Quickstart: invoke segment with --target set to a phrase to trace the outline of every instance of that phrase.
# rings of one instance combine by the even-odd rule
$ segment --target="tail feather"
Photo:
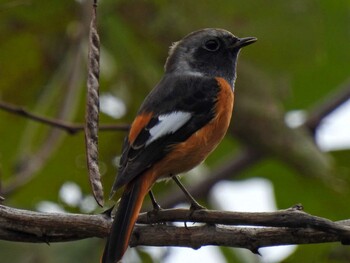
[[[142,180],[142,176],[130,182],[126,187],[122,196],[114,221],[112,225],[111,231],[107,241],[101,262],[104,263],[114,263],[119,262],[122,258],[128,246],[131,235],[145,196],[149,190],[150,186],[148,180]]]

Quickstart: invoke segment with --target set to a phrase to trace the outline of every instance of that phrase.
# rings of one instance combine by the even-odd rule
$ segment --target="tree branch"
[[[158,225],[156,226],[139,226],[135,227],[133,234],[131,238],[130,246],[133,247],[141,245],[154,246],[169,246],[188,247],[198,249],[203,246],[211,245],[244,248],[248,249],[254,253],[259,253],[258,249],[262,247],[267,247],[285,245],[320,243],[335,242],[342,242],[338,235],[307,228],[274,228],[270,227],[256,228],[231,227],[219,225],[205,225],[185,228],[181,227]]]
[[[161,210],[156,213],[145,213],[141,214],[132,236],[130,246],[144,245],[149,246],[176,246],[196,248],[207,245],[225,246],[246,248],[256,253],[260,247],[274,246],[278,245],[335,242],[349,243],[350,237],[350,220],[334,222],[324,218],[313,216],[301,211],[301,205],[289,209],[266,213],[247,213],[203,210],[193,211],[182,209]],[[0,205],[0,239],[4,240],[22,242],[63,242],[93,237],[101,238],[107,236],[111,223],[110,217],[106,214],[92,215],[43,213],[21,210]],[[198,222],[209,224],[191,227],[182,227],[153,223],[165,221]],[[258,228],[246,227],[242,225],[261,226]]]
[[[234,212],[211,210],[198,210],[194,211],[186,209],[166,209],[156,213],[144,213],[139,216],[138,223],[148,224],[152,224],[166,222],[190,222],[227,225],[241,225],[275,227],[291,227],[289,228],[310,227],[322,231],[336,234],[350,236],[350,227],[337,224],[330,220],[308,214],[302,211],[302,205],[297,205],[289,209],[272,212]]]
[[[0,109],[1,109],[7,112],[15,114],[19,116],[23,117],[57,128],[64,130],[70,134],[73,135],[79,132],[84,131],[84,124],[82,123],[74,124],[70,123],[60,120],[52,118],[48,118],[37,114],[32,113],[24,108],[19,106],[14,105],[9,103],[0,101]],[[105,124],[99,126],[99,131],[127,131],[129,128],[129,124]]]
[[[63,242],[82,239],[90,237],[103,237],[107,235],[110,224],[108,217],[102,214],[98,215],[65,214],[61,213],[43,213],[11,208],[6,206],[0,205],[0,239],[10,241],[42,243],[43,242]]]

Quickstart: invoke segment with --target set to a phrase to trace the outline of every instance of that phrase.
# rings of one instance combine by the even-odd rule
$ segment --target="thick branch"
[[[324,232],[306,228],[273,228],[269,227],[257,228],[250,228],[209,225],[197,226],[188,228],[171,226],[158,225],[156,226],[139,226],[135,227],[130,244],[131,247],[142,245],[153,246],[171,246],[188,247],[197,249],[203,246],[210,245],[243,248],[249,249],[254,253],[258,253],[258,249],[262,247],[267,247],[284,245],[320,243],[335,242],[340,242],[341,240],[338,235],[325,233]]]
[[[330,220],[308,214],[302,211],[302,207],[299,205],[286,210],[281,210],[274,212],[234,212],[210,210],[199,210],[193,211],[186,209],[166,209],[156,213],[144,213],[139,216],[138,223],[151,224],[165,222],[192,222],[212,224],[231,225],[245,225],[254,226],[277,227],[288,227],[292,228],[307,227],[311,227],[318,230],[330,233],[338,234],[342,236],[350,236],[350,227],[341,225]]]
[[[103,237],[107,235],[110,225],[110,221],[106,215],[89,215],[73,214],[51,213],[43,213],[24,210],[12,208],[0,205],[0,239],[5,240],[27,242],[60,242],[84,239],[90,237]]]
[[[169,221],[200,222],[211,224],[192,227],[179,227],[170,225],[136,225],[132,237],[130,245],[135,246],[143,245],[152,246],[179,246],[197,248],[207,245],[213,245],[246,248],[256,252],[261,247],[289,244],[321,243],[330,242],[340,242],[347,244],[350,239],[350,225],[349,220],[333,222],[326,219],[310,215],[299,210],[300,206],[290,209],[268,213],[245,213],[203,210],[192,213],[188,210],[182,209],[162,210],[156,213],[145,213],[139,216],[139,223]],[[94,215],[42,213],[16,209],[0,205],[0,239],[12,241],[31,242],[60,242],[76,240],[92,237],[97,237],[101,238],[107,236],[112,221],[106,214]],[[243,225],[256,226],[265,226],[261,228],[242,227]]]

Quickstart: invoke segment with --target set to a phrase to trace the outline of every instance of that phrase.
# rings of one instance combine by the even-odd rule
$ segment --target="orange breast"
[[[221,89],[218,95],[215,107],[216,116],[206,125],[191,136],[184,142],[180,143],[161,161],[152,167],[149,172],[153,175],[151,180],[156,180],[162,177],[166,177],[170,175],[173,175],[187,171],[193,168],[199,164],[215,149],[226,133],[231,119],[234,99],[234,95],[230,86],[227,81],[222,78],[217,78],[218,84],[220,85]]]

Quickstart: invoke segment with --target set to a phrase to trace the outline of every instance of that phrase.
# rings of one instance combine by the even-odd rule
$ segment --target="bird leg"
[[[157,212],[162,209],[160,205],[158,204],[152,191],[151,189],[149,192],[149,196],[151,200],[153,208],[153,212]]]
[[[191,205],[190,208],[190,210],[196,211],[195,210],[207,209],[205,207],[200,205],[194,198],[187,190],[184,186],[180,181],[177,175],[173,176],[172,177],[172,178],[179,187],[183,192],[184,193],[186,198]]]

